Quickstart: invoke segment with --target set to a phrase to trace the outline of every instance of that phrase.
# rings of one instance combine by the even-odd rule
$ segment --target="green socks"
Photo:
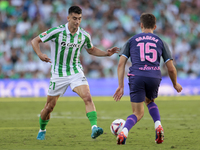
[[[42,120],[40,116],[39,120],[40,128],[41,130],[45,130],[47,123],[48,125],[49,120]]]
[[[96,111],[92,111],[90,112],[89,112],[86,114],[90,122],[91,126],[96,125],[97,125],[97,115]]]
[[[89,112],[86,114],[90,122],[91,126],[96,125],[97,125],[97,115],[96,111],[92,111],[90,112]],[[40,128],[41,130],[45,130],[47,123],[48,125],[49,120],[42,120],[40,116],[39,120]]]

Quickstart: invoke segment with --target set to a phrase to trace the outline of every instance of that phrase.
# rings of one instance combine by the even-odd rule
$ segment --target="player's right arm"
[[[124,45],[121,50],[121,51],[119,55],[120,55],[120,59],[119,61],[118,68],[117,73],[118,71],[118,84],[119,84],[117,89],[114,95],[113,96],[114,100],[119,101],[123,95],[124,93],[124,78],[125,70],[125,66],[130,55],[129,40],[124,44]]]
[[[42,61],[49,62],[51,63],[50,58],[49,59],[47,55],[42,53],[40,49],[39,45],[42,41],[44,43],[48,41],[54,41],[58,36],[65,28],[65,26],[63,25],[58,26],[60,27],[55,27],[48,30],[42,33],[38,36],[34,38],[31,42],[32,46],[34,50],[38,56]]]
[[[125,67],[126,63],[128,59],[128,58],[122,55],[120,58],[118,66],[118,71],[117,69],[118,77],[118,87],[114,95],[113,96],[114,100],[119,101],[123,95],[124,93],[124,81]]]
[[[36,53],[41,60],[46,62],[50,62],[51,64],[50,58],[47,58],[49,57],[45,54],[44,54],[41,52],[39,44],[42,42],[39,36],[38,36],[34,38],[31,42],[33,48]]]

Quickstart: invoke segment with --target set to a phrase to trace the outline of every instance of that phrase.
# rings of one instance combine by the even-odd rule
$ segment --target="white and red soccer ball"
[[[121,132],[125,124],[125,120],[121,119],[117,119],[113,121],[110,126],[111,133],[116,136]]]

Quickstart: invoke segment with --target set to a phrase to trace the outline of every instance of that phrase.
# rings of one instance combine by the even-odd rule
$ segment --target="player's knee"
[[[147,107],[149,103],[153,102],[153,101],[147,98],[145,98],[145,103]]]
[[[140,112],[139,119],[140,119],[144,116],[144,112],[142,112],[141,114]]]
[[[144,111],[143,111],[140,116],[142,118],[144,115]]]
[[[92,102],[91,94],[88,92],[86,94],[85,92],[83,96],[82,97],[83,101],[84,99],[85,104],[93,103]]]
[[[137,118],[137,122],[138,121],[144,116],[144,111],[138,111],[140,112],[136,112],[134,113]]]
[[[47,104],[45,108],[49,113],[52,112],[55,106],[55,104],[50,103],[48,104]]]
[[[145,103],[147,107],[149,103],[150,105],[150,103],[155,101],[155,98],[151,100],[149,98],[145,97]]]

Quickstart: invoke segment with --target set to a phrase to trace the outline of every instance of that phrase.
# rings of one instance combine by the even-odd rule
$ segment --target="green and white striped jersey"
[[[84,48],[89,49],[93,47],[93,44],[92,44],[90,35],[83,29],[79,27],[77,31],[73,36],[68,29],[68,23],[64,25],[60,25],[59,27],[52,28],[40,34],[39,36],[43,43],[44,42],[50,41],[51,51],[51,59],[52,63],[51,68],[51,73],[60,77],[67,76],[78,73],[83,70],[83,68],[80,62],[79,56],[84,45]]]

